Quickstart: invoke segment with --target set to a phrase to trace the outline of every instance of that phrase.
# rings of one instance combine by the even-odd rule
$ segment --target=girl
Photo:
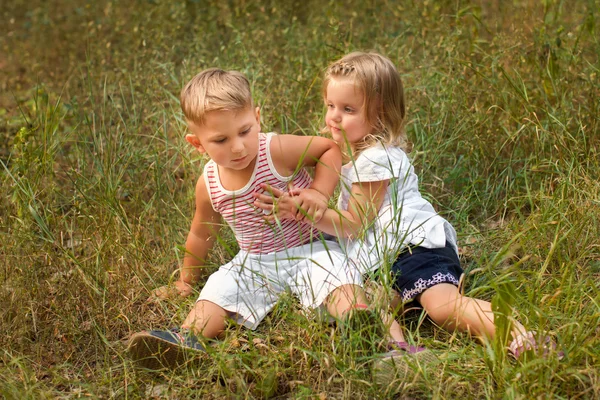
[[[465,331],[480,338],[493,339],[496,332],[491,303],[465,296],[459,290],[460,279],[463,272],[459,261],[456,233],[450,223],[436,213],[432,205],[418,191],[418,180],[407,154],[411,150],[403,128],[406,110],[402,81],[398,71],[389,59],[375,53],[354,52],[333,63],[327,68],[323,83],[323,94],[327,108],[326,129],[345,152],[349,162],[343,166],[341,174],[341,189],[337,209],[327,209],[321,216],[305,212],[311,200],[305,198],[303,191],[293,189],[287,193],[272,189],[273,196],[257,195],[255,205],[266,210],[276,209],[279,218],[292,218],[308,220],[325,233],[348,239],[346,249],[348,255],[362,272],[390,284],[403,302],[415,301],[420,304],[431,319],[437,324],[449,330]],[[546,337],[540,338],[533,332],[527,332],[520,322],[513,321],[508,351],[517,358],[525,350],[549,349],[555,346]],[[403,354],[396,351],[390,354],[391,358]]]

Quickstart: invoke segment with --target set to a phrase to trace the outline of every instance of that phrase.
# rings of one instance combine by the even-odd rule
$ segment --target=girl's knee
[[[452,285],[442,285],[441,284],[432,287],[423,292],[418,299],[421,305],[430,318],[437,324],[444,326],[449,323],[452,324],[455,320],[460,311],[463,300],[462,296],[456,287]]]
[[[453,305],[460,301],[462,297],[456,286],[442,283],[431,287],[427,289],[418,296],[417,299],[425,309],[429,308],[431,309],[448,305]]]
[[[448,323],[453,321],[454,315],[453,308],[447,305],[437,305],[439,306],[427,307],[423,307],[428,316],[432,321],[438,325],[442,326],[446,326]]]

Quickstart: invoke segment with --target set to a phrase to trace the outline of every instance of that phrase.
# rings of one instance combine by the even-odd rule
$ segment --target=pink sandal
[[[427,350],[426,348],[421,346],[411,345],[406,342],[402,342],[392,340],[387,343],[387,350],[391,352],[397,350],[399,350],[409,354],[414,354],[422,352]]]

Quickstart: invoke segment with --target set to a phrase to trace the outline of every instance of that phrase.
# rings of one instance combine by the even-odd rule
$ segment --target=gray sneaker
[[[132,335],[129,341],[127,351],[135,362],[142,367],[149,369],[156,370],[164,368],[174,368],[179,366],[190,360],[194,353],[206,352],[205,347],[198,341],[197,337],[187,330],[181,331],[177,328],[169,330],[159,330],[143,331]]]
[[[391,342],[387,347],[393,349],[383,354],[374,362],[373,369],[373,377],[376,384],[383,387],[390,387],[412,382],[418,377],[418,373],[424,366],[435,364],[438,360],[434,353],[424,347],[410,345],[405,342]]]

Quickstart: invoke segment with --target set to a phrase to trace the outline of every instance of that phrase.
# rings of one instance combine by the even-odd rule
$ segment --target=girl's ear
[[[202,145],[201,145],[200,141],[196,135],[191,134],[187,134],[185,137],[186,141],[196,148],[200,153],[205,153],[206,151]]]

